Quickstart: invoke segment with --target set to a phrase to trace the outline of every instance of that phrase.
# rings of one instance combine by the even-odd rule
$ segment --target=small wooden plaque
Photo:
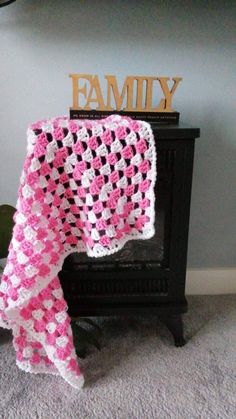
[[[178,124],[179,120],[179,113],[173,110],[172,105],[173,96],[178,86],[182,79],[181,77],[163,77],[141,76],[127,76],[121,89],[118,83],[115,75],[105,75],[105,80],[106,88],[102,89],[98,75],[84,74],[69,74],[72,80],[73,94],[73,104],[70,110],[70,119],[100,119],[112,114],[116,114],[133,117],[132,118],[160,124]]]

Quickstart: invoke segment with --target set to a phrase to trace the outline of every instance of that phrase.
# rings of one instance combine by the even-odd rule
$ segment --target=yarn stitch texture
[[[31,125],[27,132],[27,153],[20,181],[17,203],[17,210],[14,217],[15,224],[7,261],[0,287],[0,326],[13,330],[13,342],[16,352],[17,364],[21,369],[34,373],[42,372],[60,375],[72,386],[79,388],[83,387],[84,379],[77,361],[66,301],[57,275],[61,269],[66,256],[74,252],[85,252],[92,257],[99,257],[111,254],[121,249],[128,240],[137,239],[148,239],[154,235],[154,186],[156,178],[156,156],[154,140],[150,125],[143,121],[135,121],[127,117],[112,115],[102,120],[73,120],[63,117],[40,121]]]

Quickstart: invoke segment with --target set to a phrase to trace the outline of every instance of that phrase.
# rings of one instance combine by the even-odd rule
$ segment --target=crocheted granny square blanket
[[[16,351],[17,365],[23,370],[35,373],[42,372],[60,375],[69,383],[76,388],[82,387],[84,379],[77,361],[66,301],[57,275],[61,269],[66,256],[73,252],[85,252],[93,258],[111,254],[121,249],[129,239],[148,239],[154,235],[154,187],[156,175],[156,158],[154,141],[150,125],[142,121],[135,121],[130,118],[113,115],[105,119],[93,121],[85,120],[71,120],[66,117],[45,120],[32,124],[28,130],[27,154],[20,181],[16,212],[14,218],[15,223],[6,266],[4,270],[0,288],[0,326],[13,329],[13,343]]]

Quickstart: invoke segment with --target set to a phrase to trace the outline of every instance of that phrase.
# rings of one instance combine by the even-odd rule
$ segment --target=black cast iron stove
[[[200,130],[183,125],[164,125],[152,124],[153,133],[156,139],[157,159],[156,206],[155,235],[152,239],[127,242],[122,250],[113,255],[100,258],[89,258],[85,253],[73,254],[67,257],[60,273],[60,278],[69,309],[69,314],[73,316],[96,316],[140,314],[157,314],[173,334],[176,346],[181,346],[185,343],[183,335],[182,314],[187,311],[187,302],[185,296],[185,287],[188,235],[190,202],[195,138],[200,137]]]

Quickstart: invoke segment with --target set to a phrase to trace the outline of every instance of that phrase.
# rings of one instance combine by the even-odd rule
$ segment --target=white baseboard
[[[216,269],[191,269],[187,270],[186,287],[186,295],[193,295],[206,294],[210,295],[217,294],[232,294],[236,293],[236,268],[220,268]]]

